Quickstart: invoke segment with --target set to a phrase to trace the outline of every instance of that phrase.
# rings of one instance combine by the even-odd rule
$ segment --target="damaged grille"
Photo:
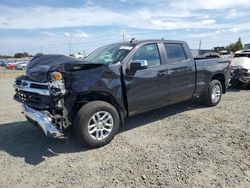
[[[14,95],[14,99],[19,102],[22,103],[24,103],[35,108],[42,109],[46,109],[50,107],[50,97],[48,96],[46,96],[35,93],[28,92],[16,89],[16,94]]]
[[[248,72],[248,69],[241,69],[240,72],[241,77],[242,76],[249,77],[250,76]]]
[[[50,101],[51,103],[50,97],[49,88],[48,90],[49,84],[47,83],[41,83],[37,82],[29,81],[25,79],[16,79],[14,87],[16,92],[14,96],[14,99],[19,102],[27,104],[29,106],[40,109],[46,109],[50,107]]]

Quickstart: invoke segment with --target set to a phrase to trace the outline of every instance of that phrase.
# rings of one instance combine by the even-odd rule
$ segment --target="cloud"
[[[188,40],[196,44],[196,39],[210,39],[214,37],[226,38],[230,40],[230,34],[234,36],[245,35],[245,40],[249,40],[249,34],[245,34],[250,31],[249,11],[250,5],[249,0],[220,0],[222,1],[214,0],[205,1],[197,0],[182,0],[176,1],[168,0],[136,0],[132,1],[126,0],[112,1],[110,0],[108,5],[95,0],[88,0],[80,7],[46,6],[37,5],[35,6],[24,6],[14,7],[5,6],[0,4],[0,42],[3,46],[0,50],[6,50],[10,45],[10,49],[18,45],[23,49],[24,40],[26,45],[38,49],[42,46],[50,51],[57,51],[61,52],[62,49],[67,52],[69,37],[72,37],[74,48],[85,49],[93,49],[101,45],[112,42],[122,41],[123,30],[125,33],[125,40],[134,37],[138,39],[169,37],[173,39]],[[6,34],[6,31],[14,31],[9,34]],[[28,33],[32,31],[32,36]],[[214,39],[214,44],[218,41]],[[81,40],[84,39],[84,44]]]
[[[46,36],[55,36],[55,34],[51,32],[46,31],[42,31],[41,33]]]
[[[236,0],[238,1],[232,0],[209,0],[205,1],[197,0],[192,0],[192,3],[189,2],[191,1],[183,0],[179,0],[177,3],[176,1],[170,4],[172,5],[170,6],[175,7],[193,9],[198,9],[213,10],[217,10],[234,8],[241,7],[250,7],[249,0]]]
[[[114,25],[124,27],[128,27],[141,29],[158,30],[194,29],[211,29],[224,27],[228,27],[234,23],[220,23],[216,20],[221,18],[221,16],[232,19],[238,16],[238,6],[250,7],[250,3],[246,0],[232,1],[234,0],[222,1],[215,0],[205,1],[195,0],[190,3],[190,1],[181,0],[177,2],[164,3],[161,1],[157,1],[154,3],[150,0],[147,4],[151,2],[153,6],[161,3],[161,7],[156,6],[148,7],[140,7],[132,9],[126,9],[122,10],[110,9],[94,5],[92,1],[87,1],[83,7],[76,8],[62,7],[34,6],[36,7],[18,7],[16,8],[4,6],[0,6],[0,29],[46,29],[72,27],[93,26],[110,26]],[[80,37],[87,38],[88,36],[83,33],[78,33],[76,37]],[[243,16],[249,16],[250,13],[245,12]],[[204,9],[209,9],[206,12],[200,11]],[[223,9],[232,8],[228,11]],[[123,3],[127,3],[130,1],[126,1]],[[216,12],[211,10],[216,9]],[[140,2],[142,0],[136,0]]]
[[[167,12],[162,10],[155,11],[149,10],[145,8],[138,10],[130,10],[129,12],[113,11],[103,8],[96,6],[89,6],[81,8],[55,8],[42,6],[36,7],[16,8],[12,8],[4,6],[0,7],[0,28],[11,29],[40,29],[59,28],[66,27],[89,26],[93,26],[118,25],[137,28],[146,29],[179,29],[186,28],[190,25],[189,23],[194,21],[187,20],[183,21],[182,19],[191,16],[195,16],[198,14],[192,14],[187,11],[178,12],[172,11]],[[193,27],[202,28],[212,25],[205,22],[200,24],[191,24]]]
[[[73,34],[74,37],[79,38],[89,38],[90,36],[84,32],[79,32],[81,33],[77,33]]]
[[[83,32],[79,32],[73,33],[65,32],[64,35],[68,37],[83,38],[89,38],[90,37],[87,33]]]
[[[68,37],[71,37],[71,34],[67,32],[65,32],[64,35]]]

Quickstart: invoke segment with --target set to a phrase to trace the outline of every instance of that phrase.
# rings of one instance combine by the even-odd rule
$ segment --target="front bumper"
[[[246,84],[250,83],[250,77],[242,76],[239,78],[239,82],[240,81]]]
[[[62,133],[54,126],[52,122],[52,118],[50,116],[49,112],[45,111],[38,111],[24,104],[22,104],[22,110],[25,115],[33,121],[35,121],[42,129],[46,136],[57,137],[62,135]]]
[[[250,83],[250,74],[248,69],[242,68],[240,72],[240,74],[239,81],[240,81],[246,84]]]

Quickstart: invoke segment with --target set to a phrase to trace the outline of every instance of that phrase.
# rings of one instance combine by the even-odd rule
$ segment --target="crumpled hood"
[[[41,82],[47,82],[49,79],[49,73],[54,71],[58,71],[61,65],[71,64],[74,65],[78,65],[88,64],[88,62],[85,62],[82,60],[71,57],[66,56],[62,55],[49,55],[37,54],[28,64],[26,70],[26,76],[29,80]]]

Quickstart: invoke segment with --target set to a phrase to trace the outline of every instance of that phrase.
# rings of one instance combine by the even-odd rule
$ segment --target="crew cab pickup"
[[[81,60],[61,55],[48,55],[38,54],[27,64],[26,74],[16,78],[14,86],[15,90],[14,100],[22,103],[23,112],[27,119],[41,128],[47,136],[58,136],[64,133],[64,131],[70,127],[74,129],[75,134],[81,143],[91,147],[100,147],[110,142],[118,132],[119,128],[127,117],[147,111],[194,98],[198,98],[204,102],[207,106],[214,106],[218,104],[221,99],[222,94],[226,92],[230,75],[229,61],[223,58],[203,59],[194,59],[186,42],[165,40],[150,40],[138,41],[132,40],[129,42],[117,43],[104,46],[97,49],[84,59]]]

